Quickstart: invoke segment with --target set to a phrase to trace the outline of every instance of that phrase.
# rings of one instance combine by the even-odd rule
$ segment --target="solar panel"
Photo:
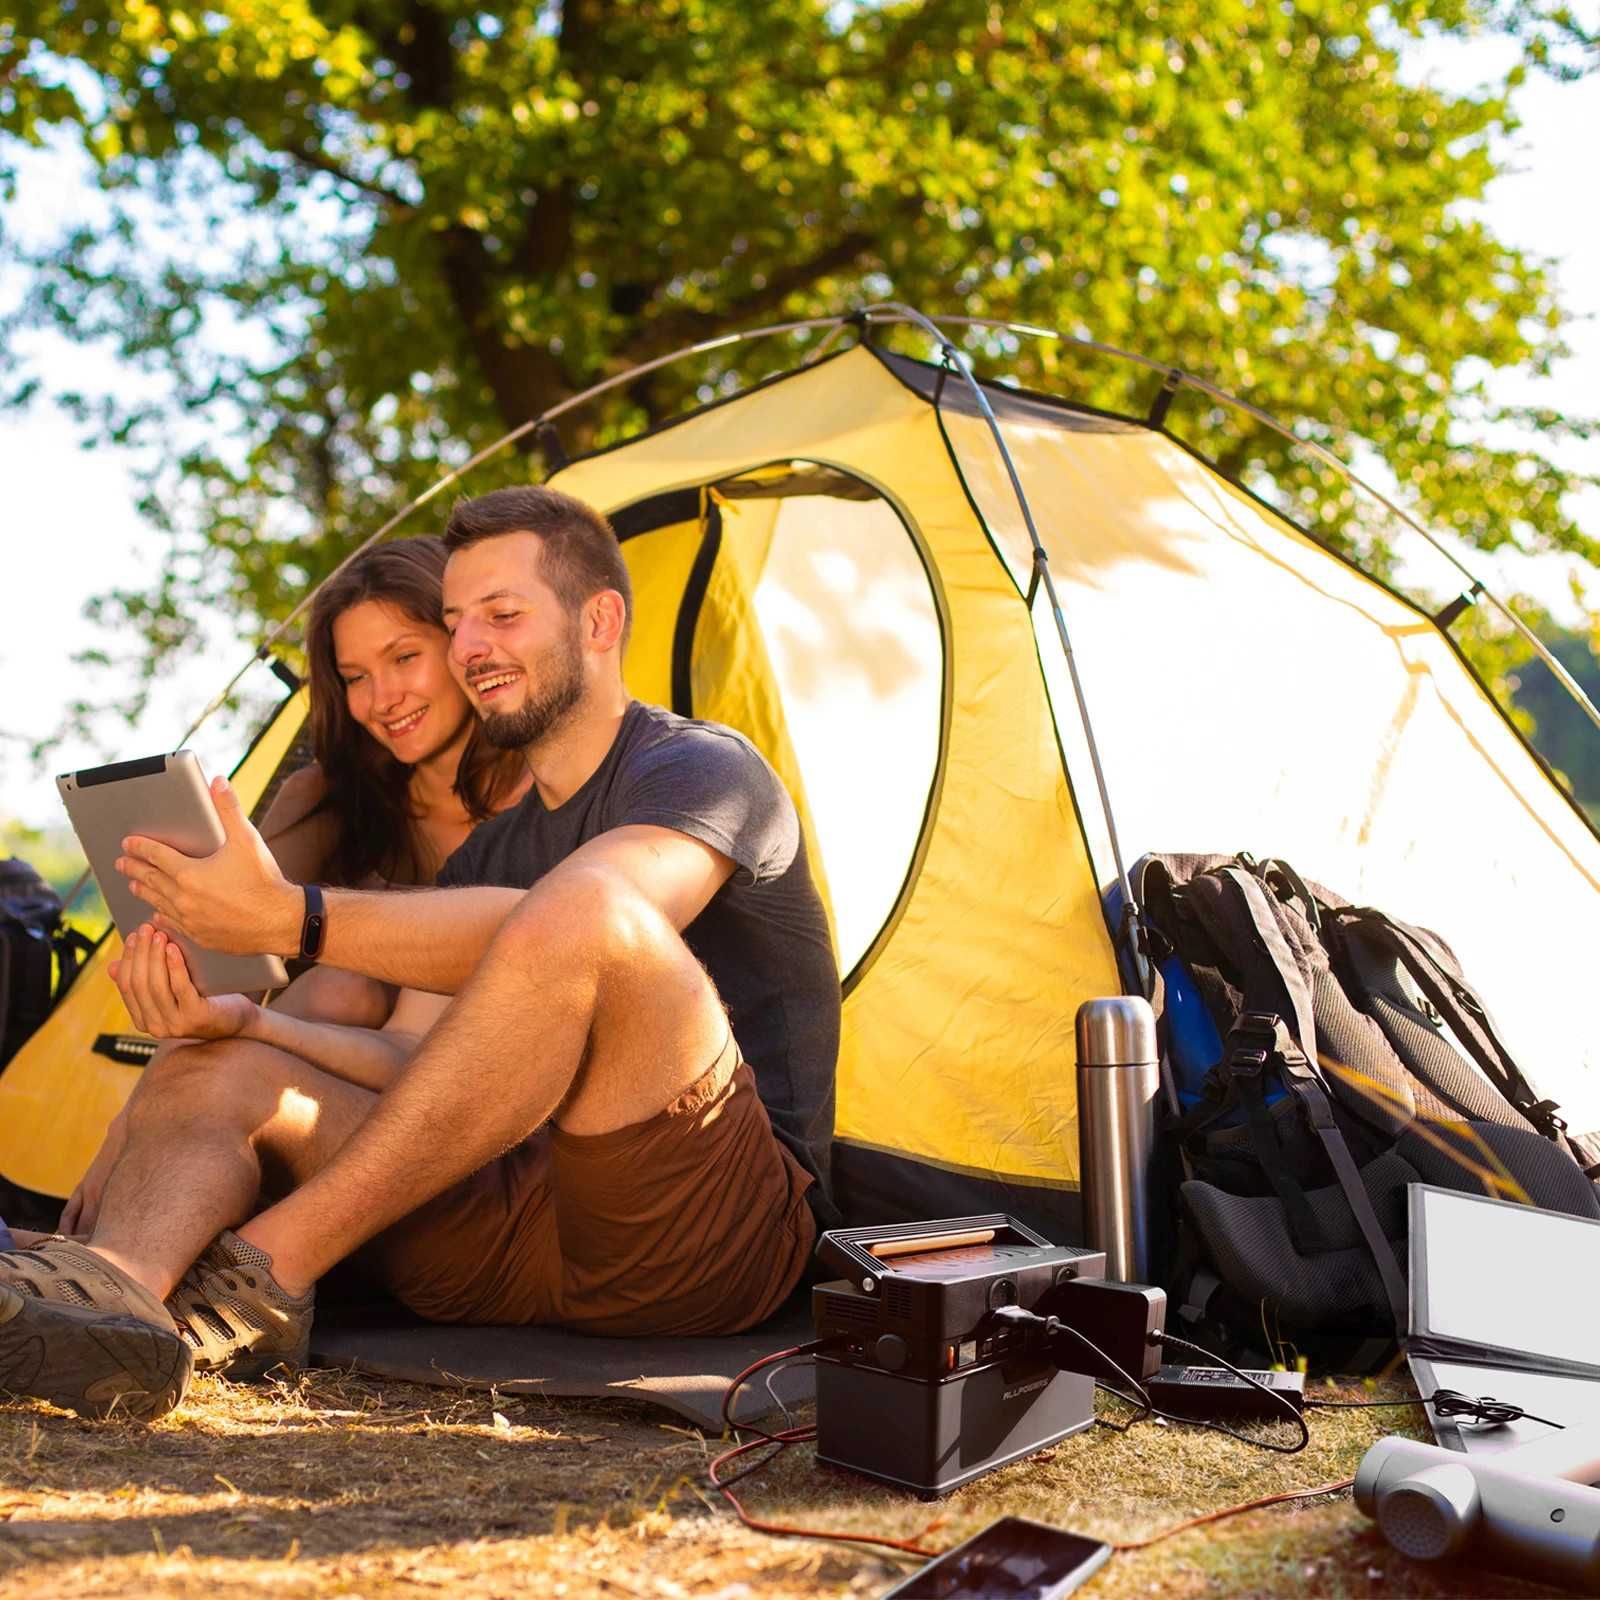
[[[1410,1185],[1410,1309],[1408,1354],[1600,1380],[1600,1222],[1478,1195],[1424,1185]]]

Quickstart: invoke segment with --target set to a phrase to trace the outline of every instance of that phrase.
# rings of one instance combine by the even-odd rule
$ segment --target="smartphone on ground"
[[[1006,1516],[940,1556],[886,1591],[881,1600],[1009,1600],[1057,1600],[1075,1591],[1105,1563],[1112,1551],[1105,1543],[1026,1519]]]

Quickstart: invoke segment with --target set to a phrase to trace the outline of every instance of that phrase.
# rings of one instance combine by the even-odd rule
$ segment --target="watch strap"
[[[315,961],[320,958],[326,930],[326,913],[323,892],[320,886],[306,883],[303,887],[305,902],[305,911],[302,925],[299,954],[302,960]]]

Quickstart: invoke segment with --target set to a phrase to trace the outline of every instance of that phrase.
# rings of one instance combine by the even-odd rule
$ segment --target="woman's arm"
[[[291,773],[280,787],[260,824],[260,834],[286,877],[297,883],[323,881],[324,869],[338,841],[339,821],[331,809],[321,809],[328,790],[321,768],[314,763]]]
[[[449,1002],[449,997],[432,995],[403,989],[387,1024],[378,1029],[312,1021],[261,1006],[239,1035],[277,1046],[346,1081],[381,1093],[398,1076],[419,1042]]]
[[[130,935],[120,958],[108,969],[137,1028],[157,1038],[206,1040],[249,1038],[275,1045],[348,1082],[380,1092],[397,1077],[423,1035],[448,1003],[448,998],[405,990],[385,1026],[377,1029],[314,1022],[259,1005],[236,993],[205,998],[197,993],[179,948],[160,933],[143,926]]]

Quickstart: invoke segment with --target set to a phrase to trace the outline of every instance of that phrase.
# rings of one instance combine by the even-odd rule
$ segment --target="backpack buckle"
[[[1258,1078],[1263,1074],[1270,1060],[1270,1053],[1262,1049],[1250,1047],[1236,1047],[1228,1056],[1226,1064],[1227,1075],[1231,1078]]]
[[[1524,1113],[1537,1129],[1547,1138],[1553,1139],[1567,1131],[1568,1123],[1559,1113],[1558,1103],[1548,1100],[1544,1100],[1524,1108]]]
[[[1275,1046],[1280,1020],[1276,1014],[1252,1011],[1248,1011],[1241,1014],[1230,1033],[1230,1041],[1238,1041],[1240,1046],[1258,1049],[1269,1055]]]

